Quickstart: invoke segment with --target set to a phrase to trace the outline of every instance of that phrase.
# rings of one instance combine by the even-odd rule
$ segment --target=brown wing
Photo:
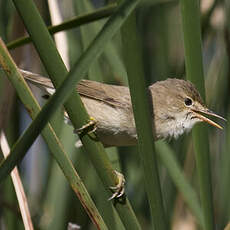
[[[77,86],[77,90],[80,95],[83,96],[97,100],[98,100],[113,106],[117,106],[125,108],[131,108],[131,106],[130,95],[128,87],[120,86],[105,84],[93,81],[87,80],[81,80],[78,84]],[[37,86],[46,90],[49,94],[53,94],[55,90],[51,81],[47,78],[43,77],[40,75],[32,73],[28,71],[22,70],[20,69],[21,72],[26,80]]]
[[[97,82],[88,80],[81,80],[77,86],[77,90],[80,95],[83,96],[94,99],[102,101],[110,105],[115,106],[123,107],[127,108],[131,108],[131,104],[130,95],[128,87],[112,85]]]

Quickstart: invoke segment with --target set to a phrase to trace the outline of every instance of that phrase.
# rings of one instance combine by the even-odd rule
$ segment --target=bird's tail
[[[44,90],[49,94],[52,95],[55,91],[54,87],[50,79],[49,79],[38,74],[37,74],[27,71],[20,69],[19,70],[23,76],[26,81]]]

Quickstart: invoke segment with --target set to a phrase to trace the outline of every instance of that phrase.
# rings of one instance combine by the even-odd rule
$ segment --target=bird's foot
[[[90,118],[89,122],[81,127],[82,128],[76,129],[75,128],[74,133],[78,134],[80,136],[84,136],[85,134],[89,134],[95,132],[97,128],[96,123],[97,125],[97,122],[95,118],[91,117]]]
[[[113,200],[113,199],[122,197],[124,195],[125,191],[124,184],[125,186],[125,179],[123,174],[115,170],[114,171],[114,172],[116,175],[118,179],[118,184],[115,186],[111,186],[110,188],[113,193],[113,195],[107,200]]]

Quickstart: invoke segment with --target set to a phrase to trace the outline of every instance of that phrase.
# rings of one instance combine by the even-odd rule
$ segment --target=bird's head
[[[170,136],[176,137],[191,129],[196,122],[206,122],[215,127],[222,129],[222,127],[208,117],[216,117],[225,120],[224,118],[218,115],[207,108],[202,99],[199,93],[195,87],[191,82],[183,80],[177,79],[168,79],[166,80],[157,82],[150,87],[150,91],[152,92],[152,96],[154,108],[155,121],[156,133],[158,138],[164,138]]]

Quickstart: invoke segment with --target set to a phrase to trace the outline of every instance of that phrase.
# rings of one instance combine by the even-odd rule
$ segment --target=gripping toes
[[[119,198],[123,196],[125,192],[125,188],[124,187],[125,183],[125,179],[123,175],[124,174],[122,174],[119,172],[115,170],[114,171],[114,172],[117,176],[118,180],[118,184],[115,186],[111,186],[110,189],[112,190],[113,194],[108,200],[111,200],[115,198]]]
[[[82,128],[76,129],[75,128],[74,133],[78,134],[80,136],[87,134],[89,134],[95,132],[97,128],[96,123],[97,125],[97,122],[95,118],[91,117],[90,118],[89,122],[81,127]]]

